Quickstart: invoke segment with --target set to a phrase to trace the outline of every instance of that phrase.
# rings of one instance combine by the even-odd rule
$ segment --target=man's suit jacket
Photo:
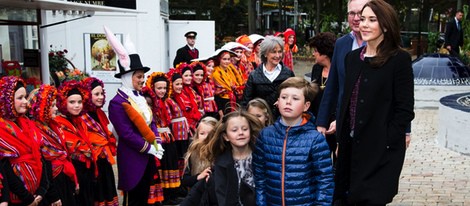
[[[316,122],[317,126],[321,126],[327,128],[329,127],[329,123],[332,106],[336,106],[336,113],[337,115],[340,107],[340,101],[339,101],[343,94],[343,89],[345,73],[345,58],[347,53],[351,51],[353,42],[354,41],[350,34],[347,34],[336,40],[333,56],[331,61],[331,65],[327,81],[325,90],[320,104]]]
[[[196,57],[195,58],[191,56],[190,52],[190,48],[187,44],[186,46],[182,47],[179,49],[177,51],[175,58],[173,62],[173,66],[176,67],[176,65],[177,65],[182,62],[190,63],[191,61],[192,60],[199,57],[199,53],[198,49],[195,48],[196,53]]]
[[[459,51],[458,47],[461,46],[463,46],[463,30],[461,27],[460,31],[457,27],[456,20],[454,17],[452,20],[448,22],[446,26],[445,37],[445,46],[446,46],[450,45],[452,48],[452,50],[457,52]]]

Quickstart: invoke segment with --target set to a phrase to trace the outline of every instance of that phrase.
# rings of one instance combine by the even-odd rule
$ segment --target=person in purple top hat
[[[110,102],[109,107],[109,118],[118,136],[117,158],[118,168],[118,189],[124,190],[123,206],[134,206],[153,205],[155,197],[155,187],[149,183],[157,172],[155,157],[161,159],[164,151],[161,145],[161,141],[153,118],[151,110],[141,92],[144,82],[144,73],[150,70],[150,68],[143,66],[138,55],[133,49],[131,42],[127,39],[125,44],[126,49],[120,44],[111,31],[105,27],[105,32],[108,40],[119,57],[118,63],[120,72],[114,76],[122,80],[122,86],[118,89],[117,93]],[[143,131],[153,133],[153,139],[147,138],[149,135]],[[145,121],[145,124],[136,124],[137,120]],[[126,108],[126,104],[132,106]],[[129,113],[130,109],[134,113]],[[127,54],[128,50],[131,54]]]

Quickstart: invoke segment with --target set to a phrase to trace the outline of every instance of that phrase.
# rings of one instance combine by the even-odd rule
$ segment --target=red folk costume
[[[191,88],[191,84],[185,84],[183,80],[183,89],[181,93],[173,93],[174,98],[180,107],[183,111],[184,116],[187,118],[189,126],[192,131],[196,131],[196,126],[202,115],[201,114],[198,109],[199,107],[197,103],[197,96],[193,89]],[[185,71],[191,71],[191,66],[185,63],[182,63],[177,66],[176,70],[177,70],[179,74],[183,75]],[[199,95],[199,101],[202,102],[202,99]],[[201,106],[202,109],[202,103]]]
[[[253,55],[253,44],[250,39],[247,35],[242,35],[236,39],[236,43],[237,42],[245,46],[246,46],[249,50],[251,46],[251,51],[244,51],[241,57],[240,63],[243,65],[244,69],[244,72],[245,82],[248,78],[250,73],[255,69],[253,64],[254,58],[250,60],[249,58]],[[249,56],[247,56],[246,52],[250,52],[251,55]]]
[[[260,51],[257,48],[257,46],[261,44],[261,43],[264,39],[264,37],[258,34],[251,34],[249,37],[250,39],[253,44],[253,48],[252,53],[250,57],[248,57],[248,61],[252,62],[253,63],[255,68],[258,68],[261,63],[262,63],[259,54]]]
[[[179,94],[175,92],[175,88],[173,86],[169,88],[171,92],[170,98],[167,99],[167,103],[169,107],[171,115],[171,129],[172,133],[175,138],[175,143],[177,147],[178,168],[180,177],[183,175],[184,165],[184,156],[187,151],[189,145],[189,141],[188,137],[191,131],[188,122],[187,117],[183,114],[185,114],[185,110],[181,108],[186,108],[186,105],[191,105],[188,103],[186,104],[183,102],[186,98],[182,94],[182,92]],[[171,85],[174,81],[182,78],[181,74],[177,70],[172,68],[167,74],[167,75]],[[197,114],[200,112],[196,110]]]
[[[199,62],[193,62],[191,65],[193,69],[193,73],[200,68],[201,69],[203,70],[204,76],[202,82],[199,84],[193,81],[192,84],[193,84],[193,88],[196,92],[197,93],[201,95],[203,99],[203,105],[204,113],[209,114],[217,112],[217,107],[216,103],[214,99],[215,90],[215,86],[210,76],[209,77],[206,70],[206,66],[203,63]]]
[[[296,38],[295,31],[291,30],[293,29],[288,28],[284,33],[284,55],[283,64],[293,71],[294,70],[293,53],[297,53],[298,52],[298,48],[296,44]],[[289,45],[288,40],[290,36],[294,36],[294,41],[292,45]]]
[[[23,204],[28,205],[34,201],[34,195],[39,195],[43,196],[47,188],[42,188],[42,181],[46,174],[43,171],[43,164],[41,158],[40,148],[41,136],[35,124],[22,114],[18,114],[15,108],[15,104],[14,95],[17,90],[25,85],[24,81],[14,76],[7,76],[0,80],[0,133],[0,159],[8,159],[10,164],[4,166],[11,172],[12,178],[9,184],[11,185],[14,179],[21,180],[22,185],[28,192],[26,199],[21,199],[16,193],[15,189],[11,187],[10,196],[10,202],[16,204]],[[42,190],[44,192],[40,194],[37,193]]]
[[[75,189],[78,185],[78,181],[75,169],[68,154],[63,132],[60,125],[53,119],[51,108],[55,105],[52,105],[56,99],[57,91],[53,86],[43,84],[40,88],[28,96],[33,97],[29,99],[30,107],[30,115],[38,128],[42,137],[41,151],[45,160],[50,162],[51,166],[50,182],[48,191],[49,195],[46,198],[52,203],[60,199],[63,205],[76,205],[74,194],[75,193]]]
[[[148,93],[152,98],[152,110],[155,116],[157,117],[155,122],[160,136],[162,140],[162,146],[165,150],[165,154],[160,161],[161,165],[159,172],[164,190],[165,194],[167,190],[165,189],[177,188],[181,185],[178,165],[177,150],[174,137],[171,132],[170,128],[171,122],[171,114],[170,105],[168,104],[169,96],[172,90],[170,82],[164,72],[155,72],[148,76],[146,83],[146,87],[143,88],[144,93]],[[166,82],[167,86],[166,93],[162,98],[158,97],[155,92],[155,83],[161,81]],[[172,197],[165,196],[165,200]]]
[[[78,205],[93,205],[93,181],[98,174],[97,168],[95,167],[96,161],[92,152],[92,144],[89,138],[89,134],[86,123],[82,120],[81,116],[86,112],[82,109],[79,115],[72,115],[67,109],[67,98],[72,95],[81,95],[83,104],[89,100],[89,93],[86,89],[79,81],[72,80],[62,84],[58,89],[57,106],[61,116],[57,116],[55,119],[64,132],[65,139],[68,153],[70,154],[73,164],[76,170],[80,188],[77,198]]]
[[[91,144],[91,148],[94,160],[97,167],[98,173],[96,182],[94,184],[94,205],[111,206],[118,206],[118,200],[117,193],[112,165],[116,163],[114,157],[116,154],[116,139],[112,133],[108,129],[109,121],[106,115],[102,109],[94,104],[92,100],[92,90],[100,85],[103,90],[103,106],[105,102],[105,96],[104,85],[102,81],[93,77],[88,77],[82,81],[82,83],[90,95],[88,101],[84,102],[84,109],[88,112],[80,117],[86,125],[89,139]]]

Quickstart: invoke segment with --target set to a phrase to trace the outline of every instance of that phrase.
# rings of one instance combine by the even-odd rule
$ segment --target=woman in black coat
[[[351,52],[345,57],[346,75],[344,91],[339,117],[337,121],[337,133],[339,141],[339,152],[336,169],[335,190],[336,205],[384,205],[390,202],[398,191],[399,179],[405,156],[405,129],[414,117],[414,88],[410,54],[400,48],[400,32],[397,14],[392,6],[382,0],[372,0],[363,7],[361,16],[360,29],[363,40],[367,42],[366,46]]]
[[[250,74],[245,86],[243,97],[242,105],[246,106],[249,101],[258,97],[265,100],[271,108],[276,118],[279,116],[278,110],[274,106],[278,96],[278,88],[281,83],[288,78],[296,75],[288,68],[284,66],[281,62],[283,58],[283,46],[284,44],[281,38],[272,36],[267,36],[261,44],[260,53],[262,64],[252,72]]]

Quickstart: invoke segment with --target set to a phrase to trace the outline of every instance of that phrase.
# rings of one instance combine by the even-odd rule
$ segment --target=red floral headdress
[[[202,67],[203,73],[203,78],[201,82],[199,84],[194,81],[194,77],[192,83],[193,87],[199,95],[203,95],[204,94],[204,90],[203,86],[206,81],[206,80],[208,77],[208,75],[206,71],[206,67],[203,63],[199,62],[194,62],[190,64],[193,69],[193,75],[195,71],[195,67],[196,69],[198,65]]]
[[[145,88],[149,88],[149,93],[155,95],[151,97],[155,100],[154,101],[152,107],[152,109],[158,118],[162,121],[162,125],[169,125],[171,120],[166,108],[166,106],[164,102],[167,98],[169,98],[172,93],[172,84],[170,80],[166,74],[162,72],[155,72],[148,76],[146,83],[146,87],[143,88],[143,93]],[[158,98],[154,91],[155,91],[154,85],[158,77],[158,79],[164,78],[167,83],[167,92],[164,98]]]
[[[15,119],[19,116],[15,109],[14,100],[15,86],[16,88],[17,84],[21,82],[24,86],[26,86],[25,82],[20,78],[15,76],[4,76],[0,81],[0,116],[6,119],[11,119],[9,120]]]
[[[103,106],[105,102],[106,94],[105,96],[104,84],[100,79],[93,77],[88,77],[84,79],[83,78],[82,83],[85,88],[89,93],[89,97],[87,101],[85,102],[84,100],[84,108],[88,111],[96,111],[96,110],[98,107],[94,104],[93,104],[91,96],[92,96],[91,91],[92,93],[92,84],[96,81],[103,89],[103,95],[104,97],[103,102]]]
[[[172,85],[173,81],[173,77],[176,75],[179,75],[182,79],[180,71],[178,71],[178,70],[174,68],[170,68],[168,72],[167,71],[166,75],[169,81],[171,86],[171,90],[170,91],[170,86],[168,90],[169,90],[169,96],[171,97],[174,93],[174,89]]]
[[[42,84],[39,89],[34,91],[30,95],[31,98],[29,100],[30,105],[30,109],[29,113],[33,120],[36,120],[40,122],[47,123],[52,119],[51,113],[50,113],[52,105],[52,104],[57,97],[57,89],[53,86],[45,84]]]
[[[192,69],[192,73],[196,72],[195,71],[195,69],[196,65],[200,65],[202,67],[204,75],[203,73],[203,79],[202,83],[203,82],[207,79],[208,75],[206,71],[207,71],[206,66],[204,63],[200,62],[192,62],[190,65]],[[194,84],[194,81],[193,82]]]
[[[182,71],[186,69],[186,68],[192,72],[192,68],[191,65],[185,62],[183,62],[181,63],[177,65],[176,64],[176,69],[179,74],[181,74],[182,77],[184,72]]]
[[[153,93],[156,93],[154,92],[155,90],[154,85],[156,81],[157,78],[164,78],[167,83],[167,92],[163,99],[169,98],[172,92],[172,85],[170,80],[167,75],[163,72],[154,72],[148,76],[145,84],[146,86],[146,87],[150,88]],[[156,97],[156,94],[155,95]]]
[[[69,116],[70,114],[67,110],[67,93],[73,89],[78,89],[82,97],[82,102],[87,102],[90,96],[88,90],[84,87],[82,83],[75,80],[65,82],[59,87],[58,91],[57,100],[57,106],[60,113],[64,115]],[[79,115],[86,113],[85,108],[86,107],[84,107]]]

